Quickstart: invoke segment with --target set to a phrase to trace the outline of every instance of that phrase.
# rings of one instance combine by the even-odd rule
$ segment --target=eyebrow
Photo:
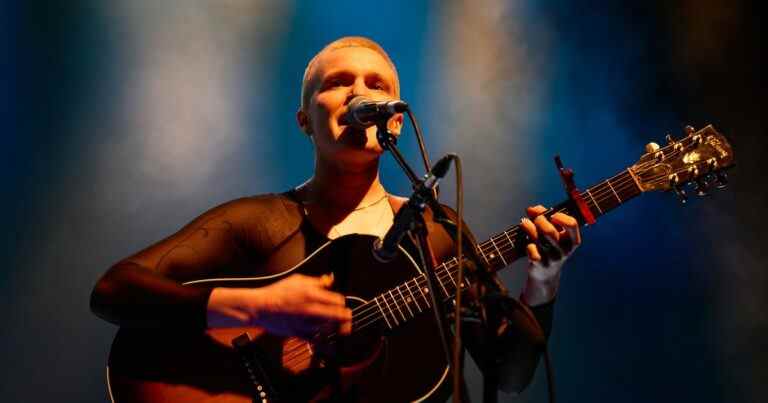
[[[367,83],[370,80],[374,80],[381,81],[385,86],[387,91],[394,95],[396,92],[396,85],[394,79],[389,81],[381,74],[375,71],[371,71],[364,74],[364,79]],[[323,85],[330,80],[338,78],[343,78],[346,76],[354,76],[354,73],[345,69],[337,69],[331,71],[322,77],[319,78],[317,86],[319,90]]]
[[[365,75],[366,80],[367,79],[372,78],[379,80],[380,80],[388,85],[392,85],[386,79],[386,78],[377,72],[372,72],[370,73]]]
[[[329,79],[341,77],[346,76],[353,76],[354,74],[348,70],[345,70],[341,69],[339,70],[335,70],[321,77],[321,82],[325,82]]]

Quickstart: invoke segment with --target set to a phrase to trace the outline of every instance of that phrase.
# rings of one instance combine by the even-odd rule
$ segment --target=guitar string
[[[370,318],[381,315],[386,316],[386,312],[381,308],[375,306],[375,300],[374,303],[367,303],[353,310],[353,316],[360,318],[353,322],[353,327],[357,329],[363,329],[371,323],[365,322]],[[392,304],[399,311],[402,317],[402,307],[408,308],[410,302],[408,299],[395,297],[387,298],[386,294],[390,293],[389,290],[375,297],[380,298],[389,311],[394,322],[399,322],[392,307]],[[514,248],[514,246],[507,247],[505,241],[502,248],[497,248],[498,245],[492,247],[491,242],[487,241],[478,245],[481,252],[487,260],[494,260],[487,257],[492,254],[487,251],[491,248],[497,249],[502,256]],[[456,283],[450,270],[441,270],[439,279],[441,287],[445,289],[444,281],[450,277],[452,287],[456,287]],[[516,237],[520,231],[519,227],[513,227],[512,229],[505,232]],[[622,193],[627,188],[618,182],[615,188],[619,188]],[[604,202],[610,198],[614,198],[616,196],[611,196],[600,198]],[[410,284],[406,284],[406,290],[411,294]],[[504,236],[498,235],[493,237],[494,241]],[[626,172],[613,176],[613,179],[626,173]],[[420,289],[422,285],[417,282],[416,286]],[[627,178],[624,180],[628,183],[631,178]],[[611,191],[606,190],[605,194],[607,195]],[[372,320],[376,321],[376,317]],[[451,269],[447,267],[444,269]]]
[[[617,199],[618,203],[614,208],[638,194],[633,194],[624,200],[618,197],[619,193],[623,194],[627,190],[633,187],[637,188],[637,184],[628,172],[624,171],[590,188],[589,193],[585,192],[581,194],[582,197],[589,196],[594,200],[585,199],[586,203],[596,207],[601,203],[613,199]],[[366,315],[353,322],[353,328],[357,331],[361,330],[378,321],[385,319],[386,313],[381,309],[371,304],[372,300],[353,310],[353,315],[355,316]],[[488,253],[487,249],[496,249],[500,254],[499,258],[510,251],[515,249],[514,245],[506,247],[510,243],[505,240],[502,244],[503,248],[499,248],[495,241],[509,236],[510,232],[517,236],[520,231],[519,225],[494,236],[489,240],[478,245],[483,257],[490,262],[488,255],[495,256],[492,251]],[[373,298],[375,299],[380,297],[390,311],[393,321],[399,322],[386,298],[386,294],[390,293],[392,302],[403,318],[405,318],[402,307],[410,308],[409,303],[418,304],[415,299],[402,296],[398,298],[389,290]],[[438,278],[441,287],[447,292],[443,280],[450,279],[450,285],[455,288],[450,291],[455,291],[457,285],[451,270],[456,264],[447,265],[446,263],[453,263],[454,258],[439,266],[441,269]],[[403,285],[396,287],[398,294],[403,295],[401,287],[405,286],[408,294],[413,296],[410,284],[413,280],[421,293],[419,280],[423,279],[423,275],[404,282]],[[624,176],[614,184],[610,182],[620,176]],[[304,348],[304,346],[298,346],[290,351]],[[422,293],[425,302],[428,307],[428,301]],[[333,338],[336,334],[330,334],[328,338]],[[452,292],[448,292],[447,298],[451,297]],[[562,208],[558,211],[566,211],[566,208]],[[411,319],[415,316],[412,312]],[[354,326],[356,321],[359,326]],[[355,315],[355,311],[360,311]],[[603,190],[598,189],[601,186]]]
[[[588,191],[581,194],[582,198],[589,195],[589,199],[585,199],[586,204],[598,209],[598,213],[605,214],[600,207],[601,202],[605,202],[616,197],[618,204],[614,206],[609,206],[609,210],[614,208],[640,193],[631,194],[623,200],[618,195],[631,188],[637,189],[637,184],[629,172],[624,171],[588,189]],[[508,238],[511,232],[515,238],[519,232],[519,225],[499,234],[492,236],[489,241],[479,244],[478,247],[484,258],[490,262],[495,256],[489,249],[494,248],[499,254],[498,258],[505,263],[504,255],[515,248],[512,242],[503,239]],[[386,313],[378,306],[374,307],[373,304],[367,303],[359,307],[354,311],[363,310],[357,313],[358,318],[357,322],[361,324],[355,328],[361,329],[373,322],[362,323],[372,316],[382,315],[382,318],[386,319]],[[410,308],[408,304],[412,301],[417,307],[421,313],[417,298],[407,298],[402,296],[401,286],[395,287],[401,296],[398,300],[390,291],[392,302],[404,318],[402,307]],[[450,278],[453,287],[457,286],[451,271],[453,264],[442,269],[443,278],[438,277],[441,287],[446,288],[442,282],[446,276]],[[408,294],[414,296],[409,282],[413,281],[424,299],[425,304],[429,306],[425,296],[422,292],[418,279],[414,278],[404,283]],[[374,298],[375,299],[380,297],[386,306],[397,326],[397,319],[387,299],[386,292]],[[669,158],[682,152],[673,148],[672,152],[665,158]],[[502,239],[502,249],[497,246],[496,239]],[[648,161],[637,165],[646,164],[653,164],[655,161]],[[624,176],[619,180],[612,183],[618,176]],[[562,208],[558,211],[566,211],[566,208]],[[662,151],[673,146],[666,146]],[[679,173],[685,170],[680,170],[675,173]],[[365,312],[366,316],[360,317]]]
[[[511,249],[506,247],[509,242],[504,238],[508,238],[510,230],[506,230],[501,233],[490,237],[489,241],[479,244],[478,247],[485,253],[492,255],[495,248],[503,261],[504,254]],[[609,189],[602,191],[591,192],[602,185],[604,188],[606,183],[612,179],[609,179],[602,183],[594,186],[589,189],[589,193],[585,192],[581,194],[587,204],[593,204],[593,207],[597,206],[599,202],[590,203],[590,199],[599,198],[603,198],[603,203],[607,200],[616,198],[616,196],[609,196],[614,192]],[[634,181],[628,181],[633,178],[623,178],[623,180],[618,181],[612,186],[617,193],[622,194],[627,190],[637,186],[624,186]],[[502,243],[502,247],[498,247],[498,241]],[[630,195],[627,200],[635,195]],[[623,203],[626,200],[623,200],[619,203]],[[598,206],[598,212],[601,210]],[[607,195],[607,197],[602,197]]]
[[[601,203],[617,197],[618,205],[609,207],[612,209],[641,193],[641,192],[630,195],[623,200],[618,197],[618,193],[624,194],[625,191],[632,187],[637,189],[637,185],[631,176],[627,176],[613,185],[607,183],[620,175],[628,174],[627,172],[623,172],[589,189],[591,191],[596,189],[601,185],[604,189],[606,184],[611,185],[612,189],[606,189],[603,191],[597,191],[593,194],[584,193],[580,196],[591,195],[592,202],[586,200],[586,204],[592,204],[592,207],[597,207]],[[380,309],[381,317],[372,304],[367,303],[362,306],[355,309],[356,310],[364,309],[357,315],[363,314],[364,312],[373,311],[373,315],[368,315],[355,321],[360,322],[359,326],[353,327],[357,330],[361,330],[366,327],[380,320],[379,318],[386,319],[386,313]],[[495,243],[496,238],[501,238],[508,237],[509,233],[519,232],[519,226],[515,226],[509,230],[503,232],[504,235],[500,234],[491,237],[491,240],[478,245],[479,248],[484,255],[491,254],[483,249],[495,248],[502,255],[515,248],[513,244],[508,248],[505,247],[503,252]],[[455,259],[454,257],[440,266],[439,279],[441,287],[447,292],[447,299],[451,297],[451,292],[448,292],[443,283],[446,277],[450,279],[451,286],[456,287],[456,282],[453,277],[452,269],[456,267]],[[402,317],[406,320],[401,307],[404,306],[410,310],[408,305],[410,301],[418,306],[417,299],[404,297],[400,289],[402,285],[395,288],[401,296],[399,299],[389,290],[393,303],[400,313]],[[413,281],[417,287],[421,287],[418,281],[423,279],[423,275],[407,281],[403,284],[406,288],[407,292],[413,296],[410,284]],[[390,314],[397,325],[396,317],[388,301],[386,301],[386,292],[376,297],[380,297],[390,311]],[[426,305],[429,306],[426,296],[422,294]],[[304,350],[306,346],[299,346],[293,350],[299,349]],[[336,334],[330,334],[329,339],[335,338]],[[361,323],[372,317],[374,318],[365,323]],[[676,171],[676,173],[680,173],[686,170],[686,169]],[[567,211],[565,207],[557,211]],[[489,259],[485,256],[483,257],[490,262],[493,258]],[[411,319],[415,316],[411,310]],[[609,195],[614,192],[613,198]],[[502,245],[507,244],[506,240]],[[502,262],[507,262],[503,258]],[[635,186],[627,186],[629,184]],[[598,193],[598,197],[594,196]],[[608,195],[605,197],[601,196]],[[370,305],[370,307],[365,306]]]
[[[585,197],[585,201],[591,209],[597,208],[599,210],[595,214],[604,214],[604,210],[610,210],[643,192],[638,187],[634,178],[626,171],[588,189],[589,193],[583,192],[581,197]],[[491,256],[490,260],[494,259],[493,249],[495,249],[502,255],[498,258],[505,262],[504,256],[509,250],[515,248],[498,247],[498,241],[501,241],[502,246],[509,244],[505,239],[511,231],[507,230],[499,234],[492,236],[490,240],[478,245],[482,252]],[[605,206],[605,202],[614,199],[619,202],[615,205]],[[677,170],[673,173],[679,174],[690,169],[690,167]],[[674,151],[666,158],[670,158],[673,155],[681,153],[680,151]],[[621,175],[626,175],[618,180],[614,179]],[[643,164],[655,164],[651,161]],[[624,195],[623,200],[617,195]],[[626,192],[631,189],[630,193]]]
[[[492,243],[491,241],[487,241],[478,245],[479,248],[484,256],[488,260],[492,260],[493,258],[488,259],[487,256],[493,254],[487,250],[496,249],[502,256],[514,248],[514,246],[506,246],[509,242],[504,241],[501,248],[497,246],[496,241],[504,238],[512,232],[512,236],[516,236],[519,231],[518,227],[513,227],[511,230],[504,231],[504,235],[501,234],[491,237]],[[398,299],[396,298],[392,300],[396,307],[401,308],[403,304],[407,305],[409,303],[407,299],[402,298]],[[626,190],[625,186],[617,184],[616,188],[621,189],[618,191],[622,192]],[[382,294],[382,298],[389,308],[389,303],[386,299],[386,292]],[[376,311],[376,307],[371,306],[370,310]],[[361,314],[366,311],[361,311],[356,314]],[[454,284],[455,287],[455,281],[451,279]],[[363,320],[366,318],[362,318],[359,320]],[[615,175],[614,178],[620,175]],[[444,277],[439,280],[444,280]],[[607,199],[601,200],[606,201]]]
[[[592,212],[596,215],[606,209],[604,204],[602,210],[598,205],[612,199],[616,200],[620,200],[617,206],[632,198],[640,193],[626,194],[626,190],[633,190],[637,191],[637,185],[631,177],[616,182],[613,186],[613,190],[607,189],[601,192],[593,192],[591,191],[601,186],[605,187],[606,182],[595,186],[589,189],[590,194],[586,192],[582,193],[582,197],[591,196],[584,199],[590,210],[599,209]],[[505,261],[506,253],[515,248],[506,238],[509,236],[510,230],[506,230],[499,234],[492,236],[490,240],[478,245],[482,252],[491,256],[494,256],[493,250],[496,249],[500,255],[498,259]],[[611,195],[615,192],[625,196],[624,201],[617,197],[617,195]],[[616,206],[609,206],[608,210],[612,209]],[[558,211],[567,211],[565,207]],[[498,242],[501,242],[502,247],[498,247]]]
[[[418,298],[410,298],[404,297],[401,289],[402,285],[406,287],[407,294],[415,296],[412,291],[410,283],[414,282],[417,288],[422,295],[425,305],[429,308],[429,302],[421,291],[422,285],[418,282],[425,279],[423,275],[404,282],[404,284],[395,288],[402,297],[398,298],[389,290],[376,297],[380,297],[390,311],[390,314],[398,327],[398,321],[389,303],[386,299],[386,294],[390,293],[392,302],[398,310],[403,318],[406,319],[402,309],[403,306],[410,310],[408,303],[414,303],[418,308],[419,312],[423,312],[418,304]],[[614,193],[619,193],[624,194],[625,191],[633,187],[638,190],[637,185],[632,177],[627,177],[613,185],[613,189],[607,189],[602,192],[594,192],[600,196],[596,197],[592,194],[592,202],[586,200],[587,204],[591,204],[593,208],[599,206],[600,203],[615,198],[620,202],[615,206],[609,207],[612,209],[634,197],[642,192],[631,194],[623,200],[609,194]],[[454,278],[455,271],[453,271],[457,264],[455,257],[438,266],[438,278],[440,285],[446,292],[446,299],[450,298],[456,290],[456,282]],[[386,314],[382,309],[375,307],[370,302],[376,301],[370,301],[354,310],[361,310],[357,316],[366,313],[367,315],[353,322],[353,328],[357,331],[361,330],[376,322],[386,318]],[[511,250],[515,249],[514,245],[505,241],[502,245],[512,245],[509,247],[499,248],[495,243],[495,239],[508,237],[511,231],[516,237],[520,231],[519,225],[499,234],[492,236],[490,240],[477,245],[483,255],[493,255],[485,250],[492,247],[498,251],[502,256]],[[286,361],[294,361],[307,352],[305,346],[301,345],[286,352]],[[449,293],[442,282],[447,278],[451,280],[449,284],[454,288]],[[608,179],[602,183],[590,188],[590,192],[600,186],[604,186],[612,179]],[[332,340],[337,335],[334,333],[327,337]],[[290,353],[299,349],[298,355]],[[567,208],[564,207],[557,211],[567,211]],[[411,318],[416,317],[411,310]],[[490,262],[493,258],[489,259],[485,256],[483,257]],[[615,178],[618,176],[627,173],[623,173],[612,177]],[[584,192],[581,197],[588,195]],[[677,173],[684,171],[680,169]],[[507,262],[502,258],[502,262]],[[355,326],[355,322],[360,323]],[[603,195],[608,195],[605,197],[601,197]]]
[[[367,315],[356,320],[357,326],[353,322],[353,332],[361,330],[378,321],[386,315],[384,311],[377,308],[373,299],[352,311],[363,309],[358,315],[365,313]],[[426,286],[424,274],[412,278],[400,286],[406,286],[409,296],[413,291],[412,286],[421,290],[414,295],[421,294],[426,306],[430,306],[429,300],[423,290]],[[287,363],[304,354],[305,347],[300,345],[284,352],[283,356],[283,360]],[[446,266],[446,263],[456,260],[454,258],[438,266],[436,272],[440,282],[443,284],[448,277],[453,277]],[[389,317],[394,317],[395,312],[389,305],[409,302],[405,299],[399,300],[393,297],[390,301],[384,301],[390,311]],[[389,290],[375,297],[385,299],[385,295],[391,290]],[[337,336],[334,332],[327,336],[329,339]],[[369,315],[370,311],[373,311],[373,315]],[[451,282],[456,284],[451,278]],[[445,289],[445,284],[441,286]],[[398,318],[398,322],[402,321]],[[297,352],[299,354],[291,354]],[[448,296],[450,298],[450,291]],[[373,318],[373,320],[367,320]]]
[[[357,330],[365,327],[370,323],[361,323],[372,316],[377,316],[381,313],[376,311],[378,307],[371,306],[366,308],[366,304],[358,308],[358,309],[362,308],[362,311],[358,312],[356,316],[366,313],[373,313],[360,318],[357,322],[361,322]],[[491,248],[497,249],[497,247],[493,245],[488,241],[478,245],[486,260],[493,260],[493,258],[488,259],[489,252],[487,250]],[[397,297],[391,299],[393,304],[400,310],[403,306],[408,306],[409,301],[404,298],[395,298]],[[449,270],[441,270],[443,276],[438,279],[442,282],[448,277],[450,277],[452,287],[456,287],[455,281]],[[382,298],[387,305],[391,312],[390,315],[394,316],[394,311],[391,310],[390,303],[386,299],[386,292],[381,294]],[[513,246],[509,247],[499,248],[498,251],[503,254],[504,254],[515,248]],[[511,231],[515,237],[520,230],[519,227],[513,227],[511,230],[505,231],[508,235]],[[619,189],[622,193],[627,190],[626,186],[620,185],[614,187]],[[502,238],[501,234],[491,238],[495,239]],[[602,198],[601,201],[605,202],[609,198]],[[441,284],[441,287],[445,288],[444,284]],[[611,198],[615,198],[615,196],[608,196]],[[561,211],[567,210],[563,208]],[[620,174],[613,177],[619,176]],[[631,180],[631,178],[626,179]],[[386,315],[386,313],[381,314]]]
[[[353,322],[353,327],[354,331],[359,331],[383,319],[386,319],[386,313],[381,309],[377,309],[370,301],[352,311],[361,311],[355,316],[366,315]],[[447,293],[446,298],[450,298],[457,288],[453,270],[456,266],[456,259],[452,258],[438,267],[436,271],[440,285]],[[381,298],[389,311],[394,322],[399,322],[386,296],[389,293],[391,297],[391,304],[394,304],[405,321],[406,320],[402,310],[403,305],[408,309],[410,301],[404,297],[399,298],[395,297],[391,289],[373,298]],[[298,359],[308,359],[304,355],[308,353],[305,346],[301,345],[285,352],[284,359],[287,363],[294,362]],[[495,248],[501,255],[505,254],[511,250],[515,249],[514,245],[498,249],[498,245],[490,245],[495,242],[487,241],[478,245],[478,246],[484,258],[490,262],[493,258],[486,257],[492,254],[483,249]],[[618,192],[624,193],[629,188],[623,184],[617,183],[613,190],[606,190],[603,192],[606,197],[597,197],[594,203],[588,203],[594,207],[601,202],[616,198],[616,195],[611,196],[611,193]],[[405,285],[408,294],[412,294],[410,282],[414,282],[417,288],[421,288],[420,280],[424,279],[422,275],[405,282],[404,284],[395,288],[402,295],[400,288]],[[520,231],[519,225],[505,231],[504,237],[500,234],[490,238],[492,239],[505,237],[511,232],[516,237]],[[445,279],[450,279],[451,291],[448,291],[443,283]],[[333,333],[328,336],[329,342],[333,340],[337,334]],[[599,186],[604,186],[610,179],[603,183],[592,187],[591,189],[595,189]],[[633,182],[632,178],[627,178],[626,183]],[[564,207],[557,211],[565,211],[568,210]],[[428,302],[425,295],[422,294],[425,302]],[[412,303],[417,304],[416,300],[411,299]],[[620,200],[617,206],[623,202]],[[411,319],[415,316],[411,314]],[[509,244],[506,242],[501,245]]]
[[[492,248],[497,249],[502,255],[510,251],[514,246],[510,247],[504,246],[506,243],[502,244],[504,248],[498,248],[498,245],[491,245],[491,242],[485,242],[479,245],[479,248],[486,259],[490,260],[494,259],[487,257],[492,254],[487,251]],[[408,305],[408,301],[404,299],[392,298],[392,302],[397,308],[401,308],[404,304]],[[505,231],[508,235],[511,231],[515,237],[520,230],[518,228],[514,228],[510,231]],[[381,297],[390,309],[390,304],[386,297],[386,292],[381,295]],[[494,241],[502,236],[491,237]],[[455,286],[455,282],[452,278],[452,285]],[[362,314],[366,311],[361,311],[357,315]],[[359,320],[364,322],[365,318],[364,317]],[[375,310],[375,307],[371,306],[371,310]],[[621,190],[624,191],[623,186],[620,186]],[[440,278],[440,281],[445,280],[445,278]],[[444,285],[440,284],[443,288]]]
[[[617,206],[609,206],[612,209],[640,193],[631,194],[623,200],[617,195],[623,193],[631,187],[625,185],[627,184],[637,185],[632,177],[626,172],[622,172],[589,189],[589,193],[586,192],[581,194],[582,197],[589,195],[592,201],[586,199],[586,203],[598,208],[598,211],[603,213],[599,207],[600,202],[604,202],[613,198],[609,195],[613,193],[618,202]],[[484,258],[490,262],[493,258],[488,259],[487,255],[494,256],[494,254],[485,250],[493,247],[500,255],[502,262],[506,263],[502,256],[511,250],[515,249],[514,244],[503,241],[502,246],[509,244],[510,247],[499,248],[495,241],[499,238],[509,237],[511,231],[516,237],[519,232],[519,225],[507,230],[503,231],[503,235],[499,234],[492,236],[490,240],[480,244],[478,246]],[[364,309],[357,314],[359,315],[369,311],[373,311],[373,315],[368,315],[356,321],[361,323],[355,330],[361,330],[371,324],[381,319],[376,318],[379,314],[374,306],[369,302],[354,310]],[[455,257],[438,267],[441,268],[438,279],[442,288],[446,291],[448,299],[451,296],[442,281],[447,277],[451,280],[451,285],[456,288],[456,282],[453,277],[451,270],[455,265]],[[402,285],[395,288],[401,296],[400,300],[389,290],[390,296],[392,296],[392,302],[398,310],[403,318],[406,320],[402,310],[403,305],[410,310],[408,303],[411,301],[416,304],[420,312],[422,311],[418,305],[417,299],[404,297],[400,289]],[[419,281],[424,277],[422,276],[406,281],[404,284],[409,295],[414,296],[411,289],[410,282],[413,281],[421,294]],[[390,305],[386,298],[386,291],[374,299],[381,297],[383,302],[386,304],[394,321],[398,322]],[[615,184],[610,182],[620,175],[627,175]],[[300,345],[291,350],[299,349],[304,350],[305,346]],[[380,309],[382,318],[386,319],[386,313]],[[373,320],[363,323],[367,319],[374,315]],[[425,304],[429,306],[426,296],[422,294],[425,299]],[[567,211],[565,207],[557,211]],[[336,334],[331,334],[328,338],[333,338]],[[411,310],[411,318],[415,316]],[[602,186],[603,190],[597,189]],[[675,173],[683,172],[682,170]],[[609,185],[607,189],[605,185]],[[594,194],[591,190],[595,190]]]

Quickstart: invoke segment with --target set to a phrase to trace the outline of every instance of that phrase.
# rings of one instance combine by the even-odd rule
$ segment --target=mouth
[[[340,142],[356,148],[362,148],[366,145],[368,140],[366,130],[362,129],[350,125],[348,126],[340,126],[342,130],[339,136],[339,140]]]

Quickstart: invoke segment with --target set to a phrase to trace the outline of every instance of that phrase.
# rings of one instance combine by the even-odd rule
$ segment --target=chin
[[[339,167],[343,167],[344,169],[363,170],[371,169],[372,166],[378,166],[378,161],[382,153],[381,149],[376,143],[375,147],[354,148],[350,147],[345,147],[337,152],[335,154],[333,159]]]

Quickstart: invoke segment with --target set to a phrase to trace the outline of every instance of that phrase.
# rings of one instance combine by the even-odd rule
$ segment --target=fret
[[[375,297],[374,302],[389,329],[399,326],[431,306],[426,274],[421,274],[408,281]],[[581,196],[595,216],[602,215],[643,192],[630,169],[616,175],[585,190]],[[519,223],[480,244],[475,245],[477,252],[490,268],[500,269],[507,266],[519,257],[516,242],[518,236],[522,236]],[[447,300],[453,298],[464,289],[473,287],[468,278],[464,277],[459,284],[458,279],[458,260],[454,257],[439,265],[433,270],[440,288]],[[556,211],[573,214],[573,200],[567,200],[547,211],[548,215]],[[414,292],[411,288],[412,281],[419,292]],[[425,305],[424,309],[418,301],[420,296]],[[445,280],[447,276],[452,284],[446,285]],[[415,305],[417,311],[412,310],[411,303]],[[442,298],[442,295],[436,295],[435,299]],[[361,323],[364,318],[357,318]],[[405,304],[405,309],[400,305]],[[394,302],[395,308],[391,307]]]
[[[478,245],[478,252],[480,256],[484,259],[486,263],[489,267],[493,267],[493,266],[483,250],[483,245],[482,243]]]
[[[515,248],[515,244],[511,237],[509,235],[508,231],[503,231],[503,233],[506,237],[508,241],[510,246],[510,250],[514,250]]]
[[[606,181],[590,189],[596,197],[600,204],[601,211],[606,212],[611,210],[616,207],[620,206],[620,201],[619,203],[617,197],[611,195],[614,193],[613,189],[609,186],[607,181]]]
[[[393,328],[386,316],[385,312],[384,311],[378,301],[378,297],[376,297],[375,296],[374,301],[379,309],[386,323],[390,330]]]
[[[443,283],[438,275],[435,275],[439,284],[445,293],[446,297],[450,297],[450,295],[449,293],[443,284]]]
[[[407,320],[400,307],[400,305],[395,298],[390,289],[388,292],[393,301],[394,305],[396,306],[397,310],[400,314],[404,322]]]
[[[392,317],[394,324],[395,322],[395,326],[399,326],[399,322],[390,305],[386,298],[386,293],[384,293],[380,295],[383,301],[390,313],[391,319]]]
[[[621,184],[616,186],[619,190],[619,192],[624,201],[626,201],[640,194],[641,190],[636,179],[629,170],[622,173],[620,178]]]
[[[619,202],[620,203],[622,203],[622,201],[618,194],[616,192],[610,182],[610,180],[606,180],[605,182],[606,182],[615,196]]]
[[[403,292],[399,289],[402,287],[398,287],[396,288],[401,297],[401,298],[405,304],[405,306],[409,312],[412,318],[413,317],[415,316],[413,312],[409,306],[407,300],[402,293]]]
[[[508,265],[501,252],[496,244],[494,240],[494,239],[493,235],[490,239],[490,240],[492,244],[496,250],[498,254],[504,265],[505,266],[507,266]]]
[[[633,183],[638,190],[641,188],[640,185],[640,184],[637,178],[632,172],[630,168],[626,168],[626,173],[621,173],[627,175],[631,178]]]
[[[451,285],[453,288],[455,291],[457,284],[456,280],[453,276],[448,264],[450,263],[454,266],[457,264],[452,261],[457,261],[454,257],[451,261],[447,262],[444,263],[439,266],[439,270],[444,273],[446,273],[448,277],[451,281]]]
[[[429,300],[426,295],[423,288],[417,282],[417,286],[426,304],[427,308],[431,307],[430,306]],[[427,288],[427,292],[428,294],[428,290]]]
[[[412,291],[409,284],[411,282],[409,281],[405,283],[406,285],[406,287],[420,314],[422,311],[422,310],[418,303],[416,298],[412,292]]]
[[[594,198],[589,189],[587,189],[586,192],[587,194],[590,198],[600,214],[600,215],[604,214],[596,200]]]
[[[392,289],[385,291],[373,299],[380,315],[389,329],[399,326],[431,306],[426,274],[421,274]],[[602,215],[643,192],[640,186],[630,169],[587,189],[581,196],[595,215]],[[477,251],[491,268],[500,269],[504,267],[493,264],[493,260],[507,266],[521,256],[516,245],[517,237],[523,235],[519,224],[511,227],[483,243],[475,245]],[[440,301],[450,300],[463,290],[473,286],[466,276],[458,283],[458,259],[454,257],[445,261],[434,269],[435,277],[446,298]],[[365,305],[365,312],[373,314],[364,318],[358,317],[353,320],[354,332],[380,320],[368,301]],[[574,204],[572,200],[567,200],[547,211],[547,215],[557,212],[576,214],[573,210]],[[425,304],[425,309],[418,302],[420,296]],[[451,281],[451,285],[446,285],[445,280],[446,275]],[[411,288],[411,281],[418,290],[417,294]],[[416,306],[417,312],[410,307],[411,302]],[[443,295],[435,295],[435,301]],[[391,308],[394,302],[396,308]],[[400,305],[405,303],[405,309]]]
[[[460,286],[461,287],[456,287],[457,291],[459,289],[464,289],[470,287],[471,285],[467,277],[463,275],[462,282]],[[453,267],[456,267],[456,275],[458,278],[458,260],[454,258],[450,261],[453,265]],[[458,283],[454,280],[454,284]]]

